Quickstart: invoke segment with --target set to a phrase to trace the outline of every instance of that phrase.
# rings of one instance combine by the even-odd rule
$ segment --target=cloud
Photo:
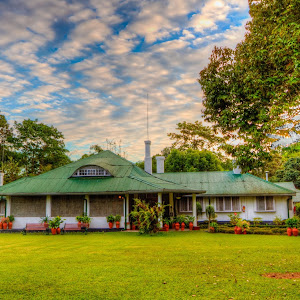
[[[152,153],[157,153],[172,142],[167,137],[167,132],[173,132],[177,123],[186,120],[191,122],[201,119],[203,94],[197,80],[200,70],[206,66],[214,45],[234,47],[243,37],[245,31],[244,26],[248,17],[246,0],[209,0],[205,1],[191,0],[158,0],[148,1],[128,0],[124,1],[118,0],[105,1],[99,0],[82,1],[46,0],[31,0],[25,1],[9,0],[0,3],[0,93],[1,97],[0,108],[8,117],[10,122],[30,117],[55,126],[64,134],[73,158],[89,151],[90,144],[99,144],[106,148],[106,139],[122,140],[123,147],[129,154],[128,158],[132,160],[142,159],[146,132],[146,99],[148,93],[150,134],[152,141]]]

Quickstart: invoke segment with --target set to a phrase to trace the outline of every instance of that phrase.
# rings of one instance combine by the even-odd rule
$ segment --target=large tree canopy
[[[69,158],[66,154],[67,150],[65,149],[64,138],[63,134],[54,127],[42,123],[38,123],[38,120],[34,120],[27,119],[20,123],[15,122],[14,131],[15,129],[15,135],[13,141],[14,147],[21,155],[21,161],[24,166],[26,175],[36,175],[63,165],[70,162]]]
[[[240,144],[228,147],[227,151],[237,158],[238,163],[247,171],[261,166],[270,158],[269,149],[272,141],[268,135],[275,133],[278,127],[288,123],[289,131],[293,125],[296,131],[296,121],[292,118],[299,113],[300,101],[299,95],[300,85],[299,63],[300,59],[299,51],[300,31],[300,2],[296,0],[266,0],[254,1],[250,0],[249,4],[252,20],[246,25],[247,33],[244,41],[237,45],[235,50],[227,48],[215,48],[211,56],[209,65],[201,71],[199,81],[205,94],[204,105],[204,115],[206,120],[213,123],[216,129],[220,130],[224,136],[240,139]]]

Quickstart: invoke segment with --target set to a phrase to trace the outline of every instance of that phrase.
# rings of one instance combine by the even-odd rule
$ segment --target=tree
[[[177,124],[177,130],[179,130],[179,133],[167,133],[171,140],[175,140],[172,145],[172,147],[181,150],[185,150],[190,148],[196,150],[210,150],[217,146],[219,146],[224,142],[224,138],[218,137],[211,127],[202,125],[202,122],[197,121],[194,123],[190,123],[185,121]]]
[[[197,150],[190,149],[183,151],[177,149],[173,149],[170,154],[165,161],[165,168],[166,172],[186,172],[209,171],[221,171],[223,170],[221,161],[218,158],[213,152],[206,150],[201,151]]]
[[[15,122],[14,128],[15,132],[15,135],[13,139],[13,145],[15,149],[21,156],[20,162],[24,167],[26,175],[37,175],[49,170],[66,164],[70,162],[70,158],[65,154],[69,151],[65,147],[63,134],[54,127],[42,123],[38,123],[38,120],[34,120],[27,119],[20,123]]]
[[[272,141],[270,134],[277,133],[279,127],[281,133],[285,133],[285,128],[291,129],[291,125],[283,126],[289,123],[297,130],[296,122],[294,116],[298,114],[300,101],[299,94],[300,79],[299,73],[300,7],[299,0],[263,0],[257,1],[249,0],[250,13],[252,20],[246,25],[247,33],[244,40],[234,50],[227,48],[215,48],[211,56],[209,65],[201,71],[199,80],[205,95],[204,104],[204,112],[205,120],[213,123],[216,130],[220,130],[225,137],[238,139],[240,144],[227,147],[227,151],[234,156],[245,171],[261,167],[271,158],[269,152]]]
[[[275,180],[278,181],[284,182],[285,181],[293,181],[296,187],[299,188],[300,188],[300,157],[296,157],[298,158],[291,158],[284,164],[284,168],[283,170],[279,170],[276,172],[276,176]]]
[[[85,154],[81,156],[83,157],[79,158],[82,159],[88,157],[92,155],[97,154],[103,151],[104,151],[102,147],[97,144],[93,145],[90,146],[90,150],[89,154]]]

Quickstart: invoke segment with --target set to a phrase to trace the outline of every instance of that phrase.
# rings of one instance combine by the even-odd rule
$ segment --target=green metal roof
[[[274,182],[274,184],[278,185],[285,188],[292,190],[296,193],[296,196],[293,197],[293,201],[296,202],[300,202],[300,190],[296,188],[293,182]]]
[[[234,195],[238,196],[247,195],[295,195],[295,191],[282,187],[247,173],[245,174],[235,174],[231,171],[214,171],[212,172],[185,172],[171,173],[155,174],[153,175],[165,180],[169,180],[189,187],[195,189],[202,189],[207,191],[203,196]]]
[[[198,188],[195,190],[186,186],[155,177],[147,173],[132,163],[110,151],[103,151],[103,152],[69,164],[34,177],[26,177],[0,187],[0,195],[34,195],[47,194],[51,195],[60,194],[92,194],[135,193],[174,192],[193,193],[203,193],[204,191]],[[95,165],[103,168],[110,172],[113,177],[72,177],[75,171],[81,167],[90,165]]]

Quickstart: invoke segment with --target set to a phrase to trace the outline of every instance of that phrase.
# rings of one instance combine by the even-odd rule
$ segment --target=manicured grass
[[[60,236],[29,234],[25,236],[18,234],[0,234],[0,299],[196,299],[300,299],[300,280],[264,278],[261,274],[269,272],[300,272],[300,237],[214,234],[195,232],[184,232],[162,233],[157,236],[140,236],[135,233],[110,233],[68,234]]]

